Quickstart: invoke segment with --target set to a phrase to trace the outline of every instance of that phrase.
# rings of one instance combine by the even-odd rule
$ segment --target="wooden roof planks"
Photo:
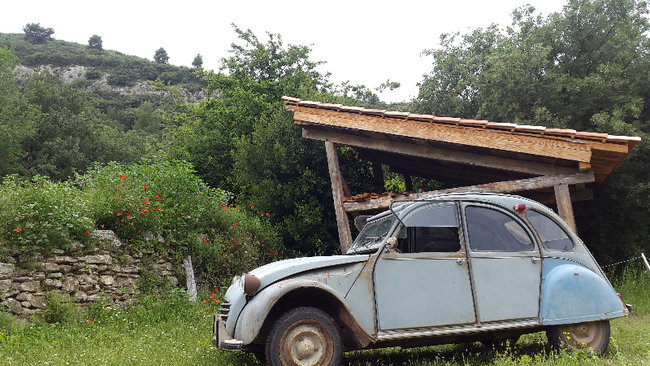
[[[614,136],[603,133],[583,132],[570,129],[561,129],[449,117],[444,117],[330,104],[301,100],[297,98],[283,97],[287,109],[293,111],[295,122],[303,126],[305,137],[327,140],[330,138],[316,136],[339,136],[335,142],[345,144],[345,134],[357,134],[349,139],[356,142],[358,147],[363,147],[364,141],[378,141],[385,145],[387,140],[398,139],[407,144],[409,140],[414,144],[430,143],[434,144],[444,144],[444,149],[472,155],[467,150],[477,149],[474,155],[488,155],[507,156],[503,162],[517,160],[521,156],[528,156],[523,162],[556,161],[566,166],[568,162],[574,162],[577,170],[588,168],[594,169],[596,181],[602,181],[618,167],[634,146],[640,142],[640,137]],[[475,165],[474,159],[470,156],[467,160],[467,165]],[[541,163],[539,175],[547,174]],[[317,131],[332,131],[328,135]],[[431,158],[438,158],[440,153]]]

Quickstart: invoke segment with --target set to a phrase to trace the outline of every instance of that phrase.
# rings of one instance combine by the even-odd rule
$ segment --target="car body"
[[[269,263],[235,279],[226,293],[222,307],[214,320],[213,343],[221,349],[263,352],[271,365],[338,364],[342,351],[383,346],[412,346],[477,341],[492,342],[518,338],[521,334],[546,330],[550,343],[572,349],[585,348],[596,353],[604,352],[609,340],[609,320],[629,314],[629,310],[615,291],[585,245],[558,215],[540,203],[514,195],[476,193],[442,195],[414,201],[393,202],[391,209],[369,218],[346,255],[299,258]]]

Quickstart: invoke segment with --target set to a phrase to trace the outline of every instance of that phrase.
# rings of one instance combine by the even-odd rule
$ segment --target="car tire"
[[[272,366],[317,365],[339,365],[342,357],[342,347],[340,334],[337,325],[332,318],[322,310],[312,307],[300,307],[288,311],[276,321],[267,339],[265,350],[267,364]]]
[[[556,348],[562,348],[569,351],[586,351],[591,354],[598,355],[602,355],[608,347],[610,335],[610,326],[609,321],[602,321],[588,322],[573,324],[567,324],[554,326],[548,329],[546,332],[549,343]]]

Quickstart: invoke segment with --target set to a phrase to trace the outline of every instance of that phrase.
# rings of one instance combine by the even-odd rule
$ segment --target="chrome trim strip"
[[[480,325],[460,326],[441,327],[433,329],[419,330],[407,330],[395,331],[379,332],[377,336],[378,341],[383,341],[427,337],[453,335],[480,333],[483,332],[501,330],[516,328],[522,328],[533,327],[541,325],[538,319],[533,318],[514,322],[484,323]]]

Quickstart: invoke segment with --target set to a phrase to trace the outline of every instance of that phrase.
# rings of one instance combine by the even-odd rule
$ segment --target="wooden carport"
[[[294,122],[301,126],[303,137],[325,142],[340,241],[344,253],[352,242],[348,214],[356,216],[362,213],[387,209],[392,201],[399,199],[415,199],[436,194],[464,192],[515,192],[547,204],[556,204],[560,216],[576,231],[571,201],[591,199],[593,195],[587,184],[602,182],[619,166],[634,146],[640,142],[640,138],[544,127],[415,114],[315,102],[288,97],[283,97],[287,109],[294,112]],[[335,143],[355,147],[361,157],[372,162],[377,190],[383,191],[382,165],[387,165],[391,171],[404,175],[407,191],[403,194],[366,194],[351,196],[340,172]],[[427,192],[413,192],[410,176],[428,178],[459,187]]]

